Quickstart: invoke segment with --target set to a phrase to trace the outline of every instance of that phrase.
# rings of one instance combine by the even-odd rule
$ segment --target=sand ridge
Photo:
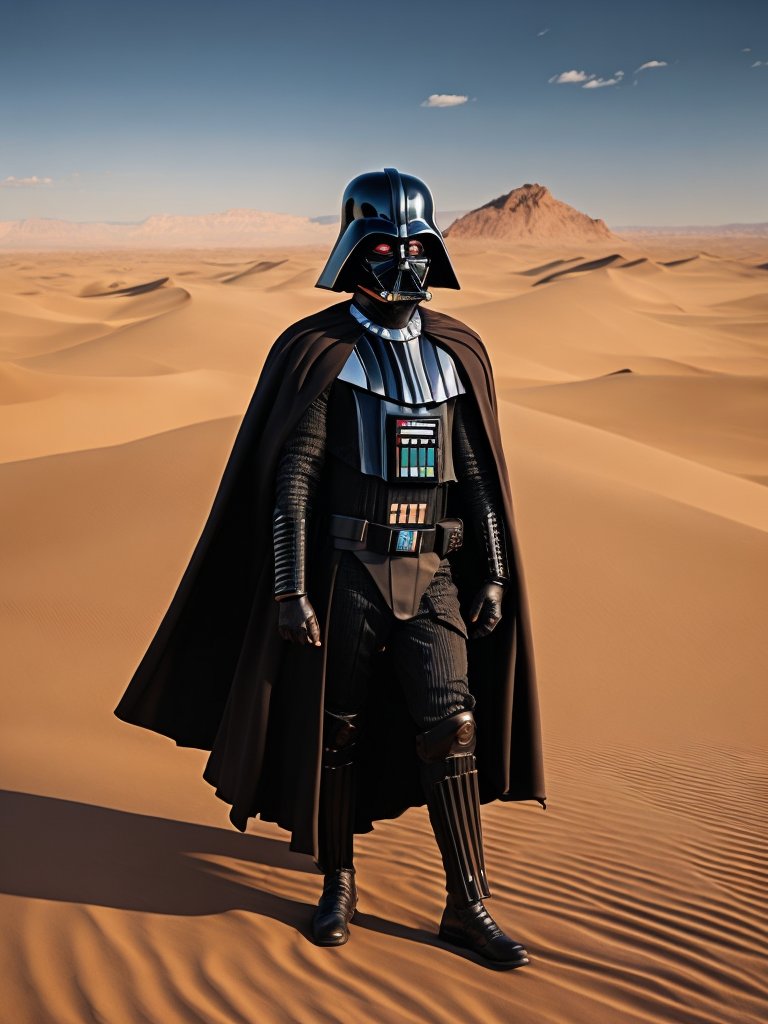
[[[325,249],[11,253],[0,256],[0,595],[4,654],[0,964],[5,1015],[13,1024],[314,1022],[590,1024],[739,1024],[764,1020],[766,1001],[765,645],[768,450],[766,440],[768,250],[702,239],[683,252],[681,239],[613,240],[600,250],[451,242],[462,292],[437,293],[434,304],[481,331],[493,361],[533,615],[547,756],[549,807],[492,804],[483,810],[494,916],[531,950],[532,967],[503,976],[436,941],[442,881],[424,809],[416,809],[359,840],[360,907],[348,947],[320,951],[309,942],[308,925],[321,882],[309,860],[289,853],[285,832],[255,821],[244,838],[228,827],[225,808],[200,777],[205,756],[117,722],[111,711],[160,620],[202,526],[267,347],[288,323],[339,298],[313,289]]]

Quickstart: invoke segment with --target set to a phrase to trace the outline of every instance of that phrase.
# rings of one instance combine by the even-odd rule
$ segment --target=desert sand
[[[242,837],[201,777],[206,755],[118,722],[111,712],[157,627],[201,529],[236,431],[270,342],[292,321],[338,298],[312,288],[328,249],[4,253],[0,258],[0,473],[3,650],[0,871],[2,1019],[10,1024],[516,1024],[742,1024],[765,1021],[767,1001],[765,762],[768,481],[768,246],[765,239],[614,238],[588,250],[451,242],[463,291],[437,293],[433,303],[482,332],[494,363],[538,653],[550,805],[488,805],[483,812],[494,915],[530,952],[531,966],[502,975],[435,939],[443,894],[438,855],[421,807],[358,841],[359,909],[348,946],[330,950],[313,946],[307,932],[321,880],[309,859],[289,853],[286,833],[256,821]]]

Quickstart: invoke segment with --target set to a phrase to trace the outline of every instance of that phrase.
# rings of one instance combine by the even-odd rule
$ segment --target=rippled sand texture
[[[585,252],[453,243],[462,292],[439,294],[434,303],[480,330],[492,355],[532,602],[548,763],[549,807],[492,804],[483,810],[495,917],[530,949],[530,967],[503,975],[436,941],[443,879],[423,808],[381,826],[359,842],[360,907],[348,946],[326,951],[310,944],[308,926],[321,881],[308,859],[288,853],[286,834],[256,822],[245,838],[228,827],[225,808],[200,777],[205,755],[117,722],[111,712],[165,609],[201,528],[268,344],[290,322],[337,298],[312,289],[324,254],[319,250],[7,254],[0,257],[0,589],[3,662],[0,879],[2,1014],[9,1024],[349,1024],[578,1024],[763,1022],[767,1011],[765,760],[768,483],[768,251],[759,239],[730,248],[696,239],[703,252],[612,239],[608,249]]]

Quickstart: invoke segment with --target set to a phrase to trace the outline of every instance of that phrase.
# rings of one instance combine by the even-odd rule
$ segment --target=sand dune
[[[435,303],[481,331],[493,358],[530,593],[541,683],[550,800],[545,814],[536,806],[489,805],[483,813],[495,917],[528,945],[532,966],[503,976],[436,941],[442,883],[424,809],[413,810],[359,840],[360,906],[347,947],[325,951],[312,946],[307,930],[321,881],[308,859],[289,853],[285,832],[256,821],[240,836],[200,775],[206,756],[118,723],[111,711],[167,606],[206,515],[266,349],[287,323],[338,298],[313,289],[323,249],[9,254],[0,257],[0,601],[4,651],[0,966],[4,1019],[15,1024],[278,1024],[417,1024],[577,1024],[758,1024],[767,1004],[765,763],[768,446],[766,442],[768,249],[755,238],[748,254],[698,238],[698,248],[682,254],[680,238],[645,239],[644,248],[613,239],[596,251],[451,242],[463,291],[437,295]]]
[[[153,291],[161,287],[169,281],[168,276],[151,281],[135,285],[123,287],[116,287],[114,281],[108,290],[104,291],[95,291],[86,287],[80,294],[91,297],[100,297],[108,295],[120,295],[131,296],[138,295]]]
[[[539,279],[535,283],[539,285],[548,283],[558,278],[568,274],[581,273],[601,268],[609,265],[624,258],[619,254],[613,254],[594,260],[579,263],[575,266],[564,268]],[[622,264],[632,266],[641,261],[630,261],[632,262]]]
[[[262,274],[275,269],[288,260],[280,261],[259,261],[249,268],[222,278],[222,282],[228,284],[232,284],[243,280],[257,274]]]
[[[768,480],[768,379],[746,375],[705,374],[691,369],[689,374],[665,375],[621,373],[588,381],[574,382],[566,387],[552,386],[505,392],[505,397],[518,403],[607,429],[728,472]]]

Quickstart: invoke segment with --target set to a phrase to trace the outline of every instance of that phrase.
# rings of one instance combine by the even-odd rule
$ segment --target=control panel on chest
[[[440,429],[442,425],[440,418],[403,418],[393,415],[389,420],[389,428],[390,442],[388,446],[394,452],[394,457],[391,476],[396,480],[413,479],[430,480],[437,483],[441,468],[440,454],[445,448],[441,444]]]
[[[385,333],[409,334],[401,338],[382,337],[367,330],[357,342],[338,378],[338,382],[348,386],[353,404],[357,444],[344,445],[347,462],[354,458],[360,472],[380,478],[395,486],[442,484],[456,479],[452,460],[451,441],[454,408],[457,398],[465,391],[450,355],[421,334],[415,336],[412,330]],[[408,522],[419,522],[419,510],[407,509]]]

